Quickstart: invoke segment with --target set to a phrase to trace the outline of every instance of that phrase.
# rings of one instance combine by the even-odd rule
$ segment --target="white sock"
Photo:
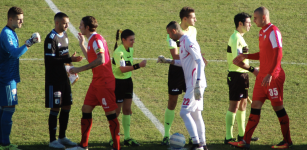
[[[185,109],[181,109],[180,114],[180,115],[184,122],[187,130],[188,130],[190,137],[192,138],[193,144],[198,144],[200,143],[197,131],[197,127],[195,122],[191,115],[191,113]]]
[[[193,119],[194,120],[197,127],[197,129],[198,135],[200,139],[200,144],[201,142],[204,147],[206,144],[205,130],[205,126],[202,116],[201,111],[197,110],[195,112],[191,112],[191,115]]]

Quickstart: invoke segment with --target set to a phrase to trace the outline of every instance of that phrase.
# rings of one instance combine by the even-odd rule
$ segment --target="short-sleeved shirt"
[[[133,64],[133,55],[134,51],[132,47],[128,47],[130,48],[127,50],[125,48],[123,44],[122,44],[118,46],[114,52],[113,55],[112,67],[113,73],[116,79],[127,79],[131,77],[132,73],[131,71],[123,73],[121,72],[120,67],[123,66],[132,66]]]
[[[183,33],[188,36],[189,36],[196,41],[197,31],[195,27],[194,26],[190,26],[189,25],[188,30],[183,30]],[[169,49],[173,49],[177,47],[178,47],[178,51],[180,46],[180,42],[179,40],[175,41],[169,37],[169,34],[167,34],[167,41]]]
[[[201,52],[200,47],[196,40],[186,35],[184,35],[179,39],[180,43],[180,50],[179,54],[182,67],[184,74],[186,85],[187,90],[190,87],[194,87],[197,79],[197,65],[196,60],[198,59],[202,60]],[[200,84],[203,88],[207,87],[206,79],[204,69],[205,69],[205,65],[203,61],[199,61],[201,62],[201,68],[200,79],[201,83]]]
[[[58,34],[55,30],[52,30],[46,37],[45,41],[44,42],[44,58],[45,64],[45,79],[46,85],[52,84],[53,85],[57,84],[57,85],[65,83],[69,81],[65,67],[65,63],[70,63],[71,59],[69,54],[68,43],[69,43],[67,33],[64,31],[62,35]]]
[[[248,54],[248,46],[245,41],[242,35],[236,30],[234,30],[234,33],[230,36],[227,49],[227,54],[228,68],[229,72],[236,72],[243,73],[247,73],[248,71],[242,68],[237,66],[238,65],[233,64],[233,59],[237,57],[238,55],[243,53],[244,54]],[[249,65],[249,60],[247,59],[246,58],[243,62],[248,65]]]
[[[19,67],[19,57],[25,53],[28,49],[25,44],[24,46],[19,47],[19,42],[18,37],[14,30],[13,30],[7,26],[5,26],[1,32],[0,35],[0,85],[8,85],[12,83],[12,82],[16,83],[20,82]]]
[[[115,86],[115,79],[113,74],[112,71],[110,56],[106,40],[99,34],[98,34],[95,32],[90,36],[87,49],[87,54],[89,63],[90,63],[97,59],[97,55],[101,52],[103,56],[104,54],[105,61],[106,62],[92,69],[93,75],[92,85],[99,86],[103,85],[104,88],[114,88]]]

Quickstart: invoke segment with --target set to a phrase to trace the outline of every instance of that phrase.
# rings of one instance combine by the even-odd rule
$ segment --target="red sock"
[[[92,119],[81,119],[81,128],[82,138],[80,144],[83,147],[87,147],[88,145],[88,141],[92,125]]]
[[[291,137],[290,135],[289,122],[289,118],[287,114],[286,115],[278,118],[281,126],[281,130],[284,138],[284,142],[285,141],[290,144],[292,143]]]
[[[118,149],[116,150],[120,150],[120,137],[119,133],[120,129],[119,123],[117,118],[114,119],[110,120],[109,121],[109,125],[110,123],[109,127],[112,137],[114,143],[113,144],[113,148]]]
[[[260,109],[253,109],[252,107],[251,113],[249,117],[249,118],[245,131],[244,139],[247,144],[250,144],[251,138],[255,129],[257,126],[259,122],[260,118]]]

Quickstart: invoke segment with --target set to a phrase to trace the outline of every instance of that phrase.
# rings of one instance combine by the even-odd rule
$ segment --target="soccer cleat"
[[[11,144],[7,146],[2,146],[1,145],[0,150],[22,150],[16,147],[19,147],[16,145]]]
[[[252,136],[251,141],[258,141],[260,139],[257,137],[253,137]],[[238,135],[238,139],[237,137],[239,143],[239,141],[243,141],[244,136],[242,136],[242,137]]]
[[[235,142],[236,138],[232,138],[228,140],[225,138],[224,143],[224,144],[228,144],[228,142]]]
[[[65,149],[68,150],[88,150],[88,147],[82,148],[84,147],[78,146],[74,147]]]
[[[113,143],[113,139],[111,139],[109,140],[109,144],[112,148],[114,141]]]
[[[55,140],[49,143],[49,147],[56,148],[65,148],[65,146],[61,144],[58,140]]]
[[[203,146],[203,150],[210,150],[206,147],[208,146]]]
[[[191,148],[189,149],[192,150],[204,150],[204,147],[203,146],[199,147],[199,144],[193,144]]]
[[[71,140],[65,137],[61,139],[58,139],[59,143],[61,143],[63,145],[76,146],[77,146],[77,143],[72,142]]]
[[[293,143],[290,144],[284,141],[280,142],[279,144],[275,145],[274,145],[270,148],[275,149],[285,149],[289,148],[293,146]]]
[[[124,140],[124,145],[129,146],[140,146],[140,144],[135,140],[131,138],[127,140]]]
[[[164,137],[162,143],[161,141],[161,145],[169,145],[169,137]]]
[[[229,142],[227,143],[234,147],[243,148],[243,150],[249,150],[250,146],[250,144],[246,144],[244,140],[243,141],[235,142]]]

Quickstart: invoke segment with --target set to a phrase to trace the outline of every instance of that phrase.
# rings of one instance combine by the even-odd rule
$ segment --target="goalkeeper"
[[[196,40],[184,34],[180,26],[177,22],[173,21],[168,24],[166,28],[170,38],[176,41],[179,40],[180,44],[180,48],[179,53],[180,60],[173,60],[164,58],[164,56],[159,56],[158,62],[163,63],[168,63],[173,64],[177,66],[182,66],[184,74],[186,86],[186,91],[181,108],[180,115],[183,120],[191,138],[192,138],[193,146],[190,150],[207,150],[205,135],[205,125],[201,113],[203,109],[203,94],[205,89],[207,85],[206,80],[204,69],[205,69],[205,64],[202,58],[200,48]]]
[[[17,90],[17,83],[20,82],[19,67],[19,57],[23,55],[28,49],[31,46],[35,43],[40,42],[40,36],[38,33],[34,33],[31,38],[27,40],[23,46],[19,47],[19,40],[15,31],[16,28],[21,28],[23,21],[23,12],[21,8],[17,7],[11,7],[8,12],[7,16],[8,16],[7,24],[2,30],[0,36],[0,96],[0,138],[0,149],[19,150],[17,145],[11,144],[9,137],[11,132],[12,124],[12,117],[15,111],[15,107],[18,103]]]

